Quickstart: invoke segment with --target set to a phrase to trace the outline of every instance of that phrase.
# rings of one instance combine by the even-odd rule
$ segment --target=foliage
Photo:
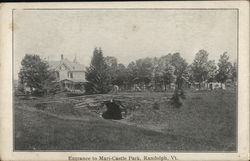
[[[19,94],[25,94],[25,87],[23,81],[22,83],[20,79],[18,82],[17,89],[16,93]]]
[[[184,93],[183,89],[180,89],[176,88],[173,95],[171,99],[171,105],[172,103],[173,107],[178,108],[182,106],[182,104],[181,99],[185,99],[186,98]]]
[[[104,61],[106,65],[107,69],[105,70],[107,70],[107,74],[108,80],[107,80],[110,84],[114,84],[114,82],[117,78],[117,73],[116,73],[118,65],[117,60],[115,57],[107,56],[108,57],[104,57]]]
[[[109,83],[113,85],[124,86],[126,85],[127,78],[127,74],[126,67],[122,64],[118,63],[117,59],[114,57],[108,56],[104,58],[105,62],[107,65],[107,69],[108,73]]]
[[[116,68],[118,65],[117,59],[116,58],[111,56],[108,56],[104,58],[104,60],[107,66],[111,68]]]
[[[169,85],[176,80],[176,77],[174,73],[175,71],[175,67],[172,65],[169,64],[165,65],[165,67],[163,73],[163,78],[165,89],[166,91],[166,85]]]
[[[176,77],[176,81],[177,87],[181,89],[182,88],[183,80],[183,75],[185,74],[187,66],[188,66],[188,64],[185,60],[185,59],[180,56],[180,53],[174,53],[172,56],[171,63],[175,68],[175,69],[174,73]]]
[[[191,66],[192,72],[192,76],[193,80],[199,83],[206,81],[209,82],[213,82],[217,73],[217,68],[214,60],[208,60],[208,56],[209,56],[208,52],[204,50],[200,50],[196,55],[194,60]]]
[[[20,71],[19,74],[19,78],[21,83],[26,87],[30,89],[31,93],[31,94],[40,96],[46,94],[52,87],[51,88],[52,83],[55,79],[55,77],[53,71],[50,71],[49,68],[48,64],[42,60],[41,59],[38,55],[32,55],[26,54],[21,63],[22,66]]]
[[[116,78],[113,82],[113,84],[115,84],[119,86],[125,86],[127,81],[127,72],[126,67],[122,64],[118,64],[117,66],[117,70],[115,71],[116,73]]]
[[[186,83],[190,88],[191,82],[197,82],[200,84],[203,82],[212,82],[216,80],[224,81],[228,76],[225,78],[225,67],[226,69],[226,73],[230,71],[230,77],[236,77],[236,69],[230,69],[224,66],[228,66],[229,65],[224,65],[227,58],[226,56],[223,56],[218,64],[220,69],[218,70],[214,60],[208,60],[209,53],[205,50],[199,50],[195,57],[192,64],[188,65],[185,59],[178,53],[168,54],[158,58],[157,57],[151,58],[148,57],[144,58],[138,59],[129,63],[127,67],[122,64],[118,62],[117,58],[112,56],[108,56],[104,57],[100,48],[99,49],[95,48],[91,62],[91,64],[86,73],[86,79],[88,82],[86,86],[87,93],[106,93],[110,90],[113,85],[117,85],[123,89],[130,89],[135,87],[135,85],[140,88],[145,87],[148,89],[158,90],[156,89],[165,90],[170,89],[172,83],[175,83],[175,87],[179,89],[183,89],[183,84]]]
[[[232,66],[231,62],[229,62],[229,55],[228,57],[227,52],[224,52],[220,57],[218,64],[219,69],[218,70],[218,74],[216,76],[217,81],[223,83],[229,78],[229,76]]]
[[[137,80],[139,83],[148,84],[151,80],[152,67],[152,63],[150,58],[146,58],[144,59],[139,59],[136,61],[137,73]]]
[[[234,82],[237,81],[237,64],[235,61],[232,66],[231,71],[230,70],[231,77]]]
[[[110,56],[104,57],[101,48],[95,48],[93,52],[93,56],[89,67],[86,69],[85,76],[87,83],[84,85],[88,94],[97,93],[106,93],[110,91],[113,85],[117,85],[123,89],[130,89],[135,87],[135,85],[140,88],[160,91],[170,89],[173,82],[178,89],[182,89],[184,83],[188,84],[189,88],[193,82],[197,82],[200,84],[203,82],[211,82],[218,81],[223,83],[230,77],[234,83],[237,77],[237,64],[235,63],[232,65],[229,61],[229,57],[225,51],[221,56],[217,65],[214,60],[208,60],[209,53],[205,50],[199,50],[196,54],[192,64],[189,65],[180,53],[170,53],[164,56],[151,58],[148,57],[135,60],[131,62],[126,66],[118,62],[117,58]],[[53,71],[49,71],[47,63],[41,60],[39,56],[26,55],[22,62],[22,68],[19,74],[19,78],[24,86],[19,86],[21,92],[24,92],[28,86],[33,94],[41,95],[45,93],[56,93],[58,87],[52,83],[54,79]]]
[[[130,87],[134,84],[137,83],[136,78],[137,80],[137,76],[138,70],[136,65],[135,62],[132,61],[132,62],[128,64],[127,69],[127,77],[128,81],[127,82]]]
[[[85,88],[87,93],[107,93],[110,89],[109,83],[110,85],[110,79],[108,74],[109,72],[108,67],[103,56],[102,50],[100,49],[95,48],[93,54],[93,55],[90,66],[86,70],[85,76],[88,83]]]
[[[209,60],[207,63],[207,72],[208,70],[207,78],[208,82],[213,82],[217,73],[217,68],[214,60]]]
[[[194,81],[201,83],[202,82],[206,80],[207,79],[208,71],[207,67],[208,61],[208,55],[209,55],[207,51],[203,50],[200,50],[196,55],[194,60],[192,64],[192,70]]]

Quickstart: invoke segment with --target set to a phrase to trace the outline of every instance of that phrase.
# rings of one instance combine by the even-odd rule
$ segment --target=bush
[[[52,94],[53,95],[60,92],[61,91],[60,86],[59,84],[54,84],[53,86],[48,89],[48,94]]]
[[[85,90],[85,94],[104,94],[109,93],[112,89],[113,86],[108,85],[105,87],[103,87],[102,91],[98,90],[94,84],[89,82],[87,82],[84,86]]]
[[[42,90],[37,89],[33,91],[32,95],[35,96],[39,97],[44,96],[45,92],[46,91]]]
[[[88,82],[84,85],[85,90],[85,94],[94,94],[98,92],[96,91],[94,85],[92,83]]]
[[[185,99],[186,98],[185,95],[184,91],[181,89],[176,89],[174,92],[174,93],[171,99],[171,104],[174,106],[172,107],[179,108],[183,105],[182,104],[181,99]]]

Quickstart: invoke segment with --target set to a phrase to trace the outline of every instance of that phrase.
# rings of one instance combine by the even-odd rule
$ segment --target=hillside
[[[38,98],[32,99],[16,98],[15,111],[15,149],[18,150],[133,150],[140,151],[144,150],[155,151],[222,151],[235,151],[236,141],[236,125],[235,92],[231,91],[207,91],[205,92],[188,92],[181,108],[174,108],[168,103],[172,93],[121,93],[117,95],[94,95],[75,97],[68,97],[56,96],[52,98]],[[100,103],[111,98],[121,101],[125,107],[129,108],[129,114],[125,116],[123,120],[106,120],[100,117],[100,113],[105,111],[105,107],[100,108]],[[153,108],[155,102],[160,107],[158,109]]]

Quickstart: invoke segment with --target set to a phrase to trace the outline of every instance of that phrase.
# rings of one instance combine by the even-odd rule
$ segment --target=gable
[[[64,63],[65,63],[67,67],[69,67],[71,71],[85,71],[85,67],[81,64],[69,61],[70,60],[64,59]]]
[[[68,67],[63,63],[61,63],[57,68],[57,70],[63,71],[67,70],[65,71],[70,71],[70,68]]]
[[[64,59],[60,61],[53,61],[49,62],[49,65],[51,69],[59,71],[65,70],[70,71],[83,71],[84,73],[85,69],[85,66],[81,64],[69,61],[68,59]]]

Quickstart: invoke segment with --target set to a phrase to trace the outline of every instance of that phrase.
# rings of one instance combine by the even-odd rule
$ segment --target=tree
[[[127,83],[129,87],[133,86],[136,82],[137,84],[136,80],[138,76],[137,77],[138,69],[135,63],[135,62],[132,61],[132,62],[128,64],[127,69],[127,76],[128,78]]]
[[[107,93],[110,89],[110,85],[108,71],[108,67],[106,63],[105,62],[101,48],[99,48],[99,50],[96,48],[95,47],[93,54],[93,55],[90,66],[87,69],[85,75],[86,79],[88,82],[86,86],[85,86],[87,94],[88,93]]]
[[[136,60],[137,73],[138,83],[148,84],[151,80],[152,70],[153,68],[152,64],[152,60],[149,58],[143,58],[145,59],[140,59]]]
[[[108,67],[113,68],[117,68],[118,62],[116,58],[111,56],[106,56],[104,59],[105,62]]]
[[[175,71],[175,67],[173,65],[167,64],[164,69],[163,74],[163,81],[165,89],[166,92],[167,87],[165,86],[169,85],[169,87],[171,83],[175,81],[176,77],[174,73]]]
[[[117,60],[115,57],[107,56],[108,57],[104,57],[105,64],[107,65],[107,73],[108,81],[109,83],[114,85],[116,83],[114,82],[117,78],[117,71],[116,73],[118,65]]]
[[[188,64],[185,59],[180,56],[180,53],[174,53],[172,56],[171,60],[170,62],[172,66],[174,66],[175,69],[174,74],[176,77],[176,83],[178,88],[182,88],[183,80],[183,75],[185,74]]]
[[[163,83],[163,78],[165,63],[164,59],[161,57],[162,58],[157,58],[155,57],[152,61],[152,68],[153,66],[152,72],[152,76],[151,80],[152,78],[153,88],[154,90],[157,89],[157,86],[160,85],[160,89],[162,87]]]
[[[208,55],[209,55],[207,51],[203,50],[200,50],[196,55],[194,60],[192,64],[192,72],[194,81],[195,81],[199,83],[199,89],[200,87],[201,82],[202,82],[206,80],[207,80],[208,72],[208,67],[207,69],[208,61]]]
[[[237,64],[238,63],[234,62],[230,72],[231,74],[232,81],[235,82],[237,81]]]
[[[226,83],[224,82],[228,79],[232,66],[231,62],[229,62],[229,55],[228,57],[227,52],[224,52],[220,57],[218,64],[219,70],[218,68],[218,72],[216,76],[217,81],[221,83]]]
[[[97,71],[101,71],[105,69],[106,68],[106,64],[103,56],[102,50],[100,47],[99,49],[95,48],[93,54],[93,56],[91,60],[91,66],[93,66]]]
[[[217,71],[217,67],[214,60],[209,60],[207,63],[207,74],[208,72],[207,77],[207,81],[209,82],[213,82],[215,79]]]
[[[119,86],[126,86],[126,83],[128,79],[128,74],[126,68],[123,64],[118,64],[117,66],[116,73],[116,77],[114,81],[113,80],[113,84],[115,84]]]
[[[34,94],[43,95],[48,92],[52,84],[52,83],[55,79],[55,77],[53,71],[50,71],[49,68],[48,64],[44,61],[42,61],[40,57],[37,55],[32,55],[26,54],[21,63],[22,66],[19,73],[19,78],[21,83],[26,87],[30,88],[31,94]]]

